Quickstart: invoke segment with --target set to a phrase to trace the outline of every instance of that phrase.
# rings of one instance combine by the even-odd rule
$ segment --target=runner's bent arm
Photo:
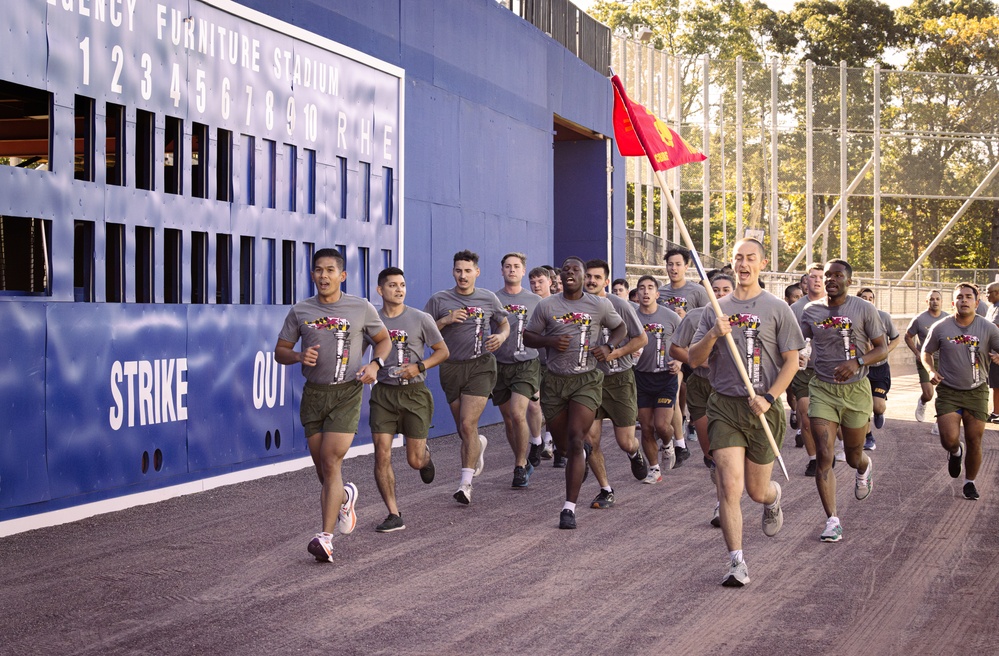
[[[311,347],[301,352],[294,350],[295,344],[286,340],[279,339],[274,350],[274,357],[276,362],[283,365],[291,365],[301,363],[307,366],[315,366],[318,356],[319,345]]]

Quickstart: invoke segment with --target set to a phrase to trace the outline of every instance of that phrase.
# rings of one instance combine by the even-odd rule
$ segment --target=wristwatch
[[[865,363],[863,356],[857,356],[856,360],[859,366],[862,367],[866,364]]]
[[[761,395],[764,399],[766,399],[768,403],[773,404],[775,401],[775,397],[768,392]]]
[[[384,368],[385,364],[383,359],[379,357],[377,357],[373,359],[372,358],[371,362],[377,364],[379,368],[380,369]]]
[[[426,372],[426,367],[422,361],[418,361],[417,364],[418,369],[421,374]]]

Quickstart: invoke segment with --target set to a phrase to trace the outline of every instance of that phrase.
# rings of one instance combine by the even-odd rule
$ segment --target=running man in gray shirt
[[[741,499],[745,490],[753,500],[764,505],[762,524],[765,535],[773,537],[782,528],[781,487],[771,477],[775,456],[759,421],[767,420],[779,449],[784,436],[785,416],[780,398],[798,369],[798,349],[803,347],[803,339],[792,312],[783,300],[763,290],[759,284],[759,275],[767,263],[764,245],[754,239],[741,239],[733,246],[733,266],[737,284],[735,291],[719,301],[723,315],[719,317],[712,311],[703,314],[689,351],[689,365],[694,368],[708,362],[710,381],[714,390],[707,401],[708,432],[718,480],[719,518],[729,557],[729,567],[721,585],[738,588],[749,583],[748,569],[743,556]],[[744,359],[750,382],[756,395],[751,401],[726,341],[725,334],[732,334],[740,360]]]
[[[449,349],[450,357],[440,368],[440,381],[451,410],[461,442],[461,476],[459,486],[453,497],[459,504],[470,505],[473,477],[482,471],[487,439],[478,433],[478,422],[496,382],[496,362],[493,354],[509,336],[508,314],[493,292],[475,287],[475,282],[480,274],[477,254],[464,249],[454,255],[452,273],[456,284],[454,288],[435,293],[427,302],[424,310],[434,318]]]
[[[585,262],[577,257],[569,257],[563,263],[561,273],[563,292],[542,300],[537,307],[524,334],[524,342],[528,347],[548,349],[548,367],[541,393],[541,402],[547,423],[560,452],[565,453],[568,459],[566,467],[566,500],[560,515],[559,529],[576,529],[575,506],[587,467],[584,452],[591,450],[584,438],[591,427],[602,398],[602,374],[595,366],[596,361],[606,359],[606,349],[593,349],[603,327],[610,329],[609,343],[621,344],[628,328],[608,300],[583,292]]]
[[[332,537],[336,529],[345,534],[350,533],[356,525],[355,504],[358,490],[353,483],[342,483],[341,465],[357,430],[364,384],[373,383],[391,349],[391,340],[374,307],[367,300],[341,292],[341,285],[346,279],[343,256],[336,249],[323,248],[314,253],[312,267],[312,278],[318,294],[295,304],[288,313],[275,346],[275,360],[283,365],[301,364],[306,383],[301,400],[300,414],[309,448],[322,488],[321,497],[322,529],[309,543],[308,550],[317,560],[332,562]],[[373,360],[367,364],[361,364],[365,334],[374,345]],[[293,350],[300,338],[302,342],[302,352]]]
[[[959,478],[964,455],[965,481],[962,492],[968,500],[977,500],[980,495],[974,482],[982,461],[982,438],[988,414],[988,390],[987,373],[990,362],[999,362],[999,327],[976,313],[978,302],[978,288],[970,283],[961,283],[954,290],[954,314],[937,322],[931,327],[923,344],[922,361],[930,377],[930,382],[937,386],[936,412],[941,444],[948,453],[948,471],[952,478]],[[968,453],[965,457],[965,444],[960,441],[960,430],[963,424]],[[938,354],[938,363],[934,365],[933,354]]]
[[[378,383],[372,387],[369,408],[369,420],[375,453],[374,473],[377,487],[390,514],[375,530],[384,533],[405,529],[395,494],[395,477],[391,461],[392,442],[396,433],[404,436],[408,465],[419,472],[424,484],[434,481],[435,467],[431,459],[428,438],[434,410],[433,398],[425,383],[426,371],[446,360],[450,353],[432,317],[417,309],[405,305],[406,287],[404,271],[390,266],[379,273],[377,291],[383,302],[378,314],[388,331],[393,346],[384,368],[378,372]],[[432,354],[424,360],[425,349],[432,348]]]
[[[926,296],[927,310],[913,318],[907,328],[904,339],[907,346],[916,358],[916,366],[922,393],[917,402],[915,413],[916,420],[920,422],[925,421],[925,406],[933,398],[934,386],[930,383],[928,373],[923,364],[921,357],[921,348],[930,326],[944,316],[941,309],[942,305],[942,295],[940,291],[933,289]]]

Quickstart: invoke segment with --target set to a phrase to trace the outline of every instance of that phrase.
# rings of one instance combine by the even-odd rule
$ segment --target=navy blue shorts
[[[638,408],[674,408],[676,403],[678,388],[678,376],[669,372],[643,372],[635,370],[635,377],[637,392],[637,402]]]
[[[884,365],[870,367],[867,376],[870,383],[872,396],[879,398],[886,399],[891,386],[891,373],[889,363],[882,364]]]

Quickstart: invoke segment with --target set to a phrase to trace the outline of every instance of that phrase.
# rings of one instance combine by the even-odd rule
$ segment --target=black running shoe
[[[515,466],[512,484],[512,488],[524,488],[528,487],[530,477],[534,470],[534,467],[528,462],[527,467]]]
[[[882,429],[884,425],[885,421],[884,414],[879,414],[875,413],[873,417],[873,423],[876,429]]]
[[[425,484],[429,484],[433,482],[435,477],[435,466],[431,458],[430,453],[429,445],[427,445],[427,464],[420,468],[419,472],[421,479]]]
[[[629,456],[633,476],[638,480],[642,480],[648,476],[648,467],[640,448],[633,457]]]
[[[798,429],[798,416],[796,411],[791,411],[789,421],[791,429]]]
[[[392,532],[405,529],[405,525],[400,515],[393,514],[389,514],[382,523],[375,527],[375,531],[382,533]]]
[[[598,509],[605,509],[613,506],[615,500],[613,490],[609,491],[602,489],[594,499],[591,504],[591,508]]]
[[[568,509],[563,509],[560,514],[559,529],[577,529],[575,515],[573,511]]]
[[[960,443],[960,451],[956,454],[950,453],[948,459],[948,469],[949,475],[953,478],[957,478],[960,476],[962,468],[962,458],[964,454],[964,442]]]
[[[802,448],[804,445],[804,441],[802,433],[800,429],[796,431],[795,438],[795,448]]]
[[[543,448],[543,444],[530,444],[529,453],[527,459],[530,464],[534,467],[538,467],[540,464]]]
[[[553,447],[553,468],[565,468],[567,462],[567,458],[559,451],[557,447]]]
[[[806,477],[816,477],[816,471],[817,461],[814,459],[810,459],[806,467],[805,474]]]
[[[980,496],[975,485],[973,481],[968,481],[963,488],[963,493],[965,498],[971,500],[978,500]]]
[[[690,451],[685,447],[676,447],[675,452],[676,460],[673,468],[679,468],[690,456]]]

